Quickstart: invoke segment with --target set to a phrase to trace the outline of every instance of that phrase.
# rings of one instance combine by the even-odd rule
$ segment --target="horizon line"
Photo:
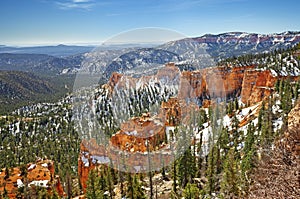
[[[104,40],[102,41],[83,41],[63,42],[59,41],[47,42],[28,42],[30,43],[24,42],[17,43],[15,42],[2,42],[0,43],[0,47],[32,47],[53,46],[57,46],[61,45],[70,46],[92,46],[90,47],[96,46],[107,45],[105,44],[112,45],[125,45],[152,44],[160,44],[165,43],[170,41],[163,41],[143,42],[135,42],[131,41],[127,42],[105,42],[108,40]],[[300,33],[300,30],[284,30],[286,31],[264,33],[258,32],[249,32],[237,30],[232,30],[234,31],[228,31],[211,33],[207,33],[199,35],[192,35],[184,37],[186,38],[192,38],[201,37],[207,35],[217,35],[229,33],[240,33],[255,34],[268,35],[277,34],[281,34],[289,32],[296,33]]]

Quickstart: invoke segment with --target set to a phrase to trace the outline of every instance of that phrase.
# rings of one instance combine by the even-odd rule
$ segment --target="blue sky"
[[[187,36],[200,36],[207,33],[211,33],[215,34],[224,32],[235,31],[266,33],[282,32],[288,30],[300,30],[300,1],[296,0],[286,0],[284,1],[272,0],[160,0],[0,0],[0,44],[13,45],[47,44],[92,43],[99,43],[123,31],[137,28],[150,27],[157,27],[169,29],[177,31]]]

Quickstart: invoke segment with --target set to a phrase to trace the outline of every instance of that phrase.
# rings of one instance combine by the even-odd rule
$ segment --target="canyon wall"
[[[274,77],[269,70],[262,71],[253,69],[254,70],[249,70],[245,71],[243,79],[241,97],[242,102],[245,104],[251,105],[261,101],[266,97],[267,97],[272,93],[273,89],[274,86],[278,78],[279,77]]]
[[[196,71],[183,71],[180,73],[174,64],[168,64],[165,68],[159,70],[155,77],[159,80],[163,78],[163,76],[176,80],[176,75],[180,75],[179,91],[178,98],[180,99],[195,98],[200,98],[201,100],[210,99],[221,99],[219,100],[231,99],[235,97],[240,97],[242,102],[248,105],[252,105],[260,101],[271,94],[276,80],[284,77],[273,76],[269,70],[257,70],[255,65],[234,67],[219,67],[207,68]],[[120,86],[124,86],[124,81],[120,79],[127,79],[131,85],[135,85],[137,81],[146,83],[151,77],[149,76],[142,77],[141,79],[130,78],[122,78],[122,75],[118,74],[113,74],[108,84],[113,89],[116,85]]]

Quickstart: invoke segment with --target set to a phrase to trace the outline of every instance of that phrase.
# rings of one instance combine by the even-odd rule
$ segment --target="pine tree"
[[[70,172],[66,172],[66,178],[67,188],[66,186],[67,190],[67,194],[68,198],[71,198],[72,196],[72,179],[69,173]]]
[[[129,198],[134,199],[134,187],[132,177],[130,172],[128,172],[127,175],[127,189],[126,194],[127,192],[126,196]]]
[[[128,180],[127,192],[127,196],[128,198],[137,199],[141,199],[146,198],[146,197],[142,188],[141,184],[138,179],[136,174],[135,174],[132,179],[132,174],[130,173],[128,173],[128,177],[127,182]]]
[[[136,199],[142,199],[146,198],[146,197],[142,188],[141,184],[138,179],[137,175],[134,175],[133,182],[132,181],[133,186],[132,184],[133,188],[133,197],[131,198]]]
[[[212,146],[210,152],[208,156],[208,159],[206,173],[207,181],[208,179],[206,186],[206,192],[211,196],[214,191],[215,191],[217,180],[216,162],[216,158],[217,148],[216,146]]]
[[[258,131],[261,131],[262,127],[263,119],[264,119],[265,109],[265,103],[263,100],[261,107],[260,112],[259,110],[258,120],[258,124],[257,125]]]
[[[9,168],[7,166],[5,169],[5,175],[4,179],[7,180],[10,176]]]
[[[184,190],[183,191],[183,195],[185,199],[193,199],[200,198],[200,191],[196,185],[194,184],[188,183]]]
[[[234,196],[238,196],[239,194],[239,189],[238,184],[239,186],[239,181],[238,172],[237,161],[234,156],[235,156],[235,152],[234,148],[231,148],[228,153],[225,161],[223,165],[223,171],[221,183],[221,194],[224,196],[232,198]]]
[[[96,170],[91,170],[89,173],[89,175],[87,183],[86,193],[85,197],[88,199],[102,199],[104,198],[103,193],[103,191],[99,189],[99,181],[98,179]]]
[[[105,179],[109,194],[110,194],[110,198],[112,199],[113,197],[113,180],[112,178],[111,169],[106,167],[104,168],[106,172]]]

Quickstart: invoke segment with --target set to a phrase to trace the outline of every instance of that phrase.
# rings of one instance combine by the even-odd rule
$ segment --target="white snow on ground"
[[[48,168],[48,164],[46,163],[41,164],[42,167]]]
[[[238,101],[238,105],[241,107],[245,107],[245,105],[241,100],[240,98]]]
[[[207,122],[203,124],[203,127],[206,128],[209,126],[209,123]]]
[[[135,130],[131,132],[127,132],[129,131],[124,132],[124,133],[130,136],[137,136],[137,131]]]
[[[260,104],[257,104],[243,109],[242,110],[242,115],[245,116],[249,114],[251,109],[252,113],[258,106]]]
[[[258,118],[254,118],[256,119],[252,120],[252,122],[254,125],[255,127],[258,123]]]
[[[299,68],[295,67],[294,68],[294,76],[299,76],[300,75],[300,71]]]
[[[279,113],[283,111],[281,110],[279,104],[278,106],[276,102],[276,105],[273,105],[272,108],[272,113],[274,114],[278,112],[279,112]]]
[[[170,140],[170,132],[173,131],[174,133],[175,127],[167,126],[166,125],[165,132],[166,130],[167,140]]]
[[[139,172],[141,170],[141,166],[134,166],[134,169],[137,171],[135,172]]]
[[[210,135],[212,134],[212,130],[211,126],[208,126],[208,123],[206,123],[202,126],[206,127],[197,134],[196,135],[196,140],[200,140],[201,138],[201,134],[202,136],[202,143],[203,141],[202,150],[203,154],[201,155],[207,155],[209,152],[208,144]]]
[[[81,158],[82,161],[84,165],[84,167],[89,167],[89,162],[88,158],[87,158],[83,155]]]
[[[242,142],[238,144],[237,149],[239,152],[244,146],[244,142]]]
[[[281,36],[280,40],[279,38],[274,38],[273,43],[279,42],[282,43],[285,41],[283,36],[282,38]]]
[[[47,187],[48,180],[42,180],[38,181],[33,181],[27,185],[30,187],[31,185],[40,186],[38,187],[43,187],[47,188],[48,186]]]
[[[274,132],[276,132],[281,129],[281,128],[283,124],[283,122],[282,117],[278,118],[277,120],[273,121],[273,126]]]
[[[24,185],[21,179],[17,179],[17,184],[18,188],[25,186]]]
[[[271,71],[272,76],[277,77],[278,75],[275,70],[271,69],[270,71]]]
[[[28,168],[28,170],[33,170],[36,166],[36,164],[31,164]]]
[[[95,163],[102,164],[106,164],[110,162],[110,159],[108,157],[104,156],[91,156],[91,157],[93,164],[97,164]]]

